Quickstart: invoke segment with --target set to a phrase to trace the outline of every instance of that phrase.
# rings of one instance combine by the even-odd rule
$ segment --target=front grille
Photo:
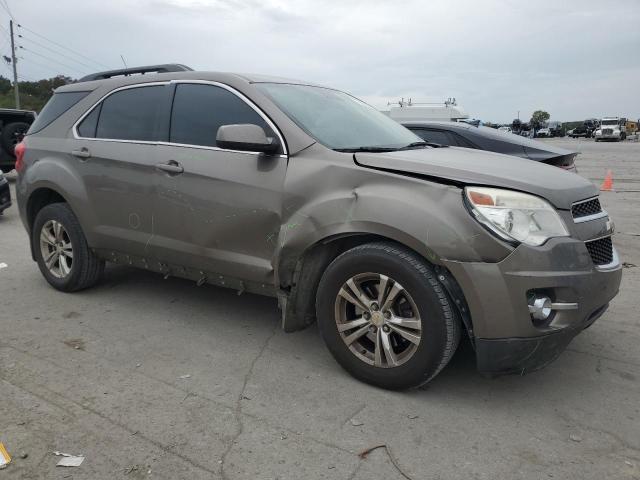
[[[599,213],[602,211],[601,205],[597,197],[588,200],[573,204],[571,210],[573,218],[575,219],[592,215]]]
[[[614,130],[606,128],[608,129],[603,129],[602,132],[603,134],[608,135],[612,134]]]
[[[613,260],[613,250],[611,237],[604,237],[596,240],[585,242],[585,245],[590,255],[594,265],[605,265],[611,263]]]

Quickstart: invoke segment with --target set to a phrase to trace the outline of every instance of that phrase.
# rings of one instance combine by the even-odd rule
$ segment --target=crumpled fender
[[[276,240],[277,244],[273,261],[276,287],[289,285],[297,262],[307,249],[318,243],[337,235],[370,234],[388,238],[413,249],[434,264],[441,264],[441,259],[456,259],[460,261],[499,261],[512,250],[498,242],[470,217],[463,204],[461,188],[451,185],[431,182],[415,177],[370,169],[355,164],[351,154],[334,155],[335,161],[316,161],[321,152],[313,152],[315,146],[290,160],[285,183],[285,196],[281,227]]]

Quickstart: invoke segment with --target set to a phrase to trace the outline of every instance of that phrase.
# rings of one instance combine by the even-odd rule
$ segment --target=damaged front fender
[[[310,253],[327,248],[331,253],[319,256],[319,265],[325,268],[342,250],[335,247],[335,239],[353,239],[342,243],[349,246],[361,241],[385,239],[399,243],[417,252],[434,265],[442,265],[442,260],[454,258],[466,261],[498,261],[510,253],[510,248],[497,242],[478,224],[470,220],[469,214],[463,206],[461,190],[456,186],[431,182],[405,175],[376,170],[356,165],[351,154],[329,151],[322,146],[314,145],[297,156],[291,157],[286,176],[281,230],[267,240],[275,243],[274,265],[276,287],[280,289],[281,304],[290,304],[282,310],[286,315],[295,296],[303,287],[313,298],[322,270],[310,278],[304,272],[305,268],[318,269],[317,262],[311,266],[304,260]],[[317,155],[330,156],[330,160],[318,161]]]

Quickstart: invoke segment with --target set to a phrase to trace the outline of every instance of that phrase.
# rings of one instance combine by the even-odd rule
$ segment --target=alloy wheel
[[[385,275],[376,273],[362,273],[349,278],[341,287],[335,300],[335,318],[338,331],[342,339],[352,353],[367,364],[382,368],[396,367],[408,361],[415,353],[421,340],[422,324],[418,309],[411,295],[395,280]]]
[[[65,278],[70,274],[73,264],[73,247],[68,233],[60,222],[53,220],[49,220],[43,225],[40,235],[40,247],[43,260],[46,267],[51,274],[57,278]]]

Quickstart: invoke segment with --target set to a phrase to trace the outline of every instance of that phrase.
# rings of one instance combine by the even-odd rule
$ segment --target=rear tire
[[[317,317],[322,336],[329,350],[341,366],[359,380],[387,389],[405,389],[422,385],[434,378],[451,359],[459,343],[461,327],[455,308],[437,278],[432,266],[414,252],[393,243],[377,242],[355,247],[338,256],[327,268],[319,284],[316,300]],[[356,285],[358,292],[366,294],[357,298],[367,310],[346,299],[344,292],[355,301],[352,285]],[[394,289],[399,293],[393,296]]]
[[[60,291],[71,292],[81,290],[95,285],[99,280],[104,270],[105,262],[97,257],[89,247],[79,222],[67,203],[55,203],[46,206],[39,211],[35,219],[31,235],[32,249],[41,272],[49,284]]]

